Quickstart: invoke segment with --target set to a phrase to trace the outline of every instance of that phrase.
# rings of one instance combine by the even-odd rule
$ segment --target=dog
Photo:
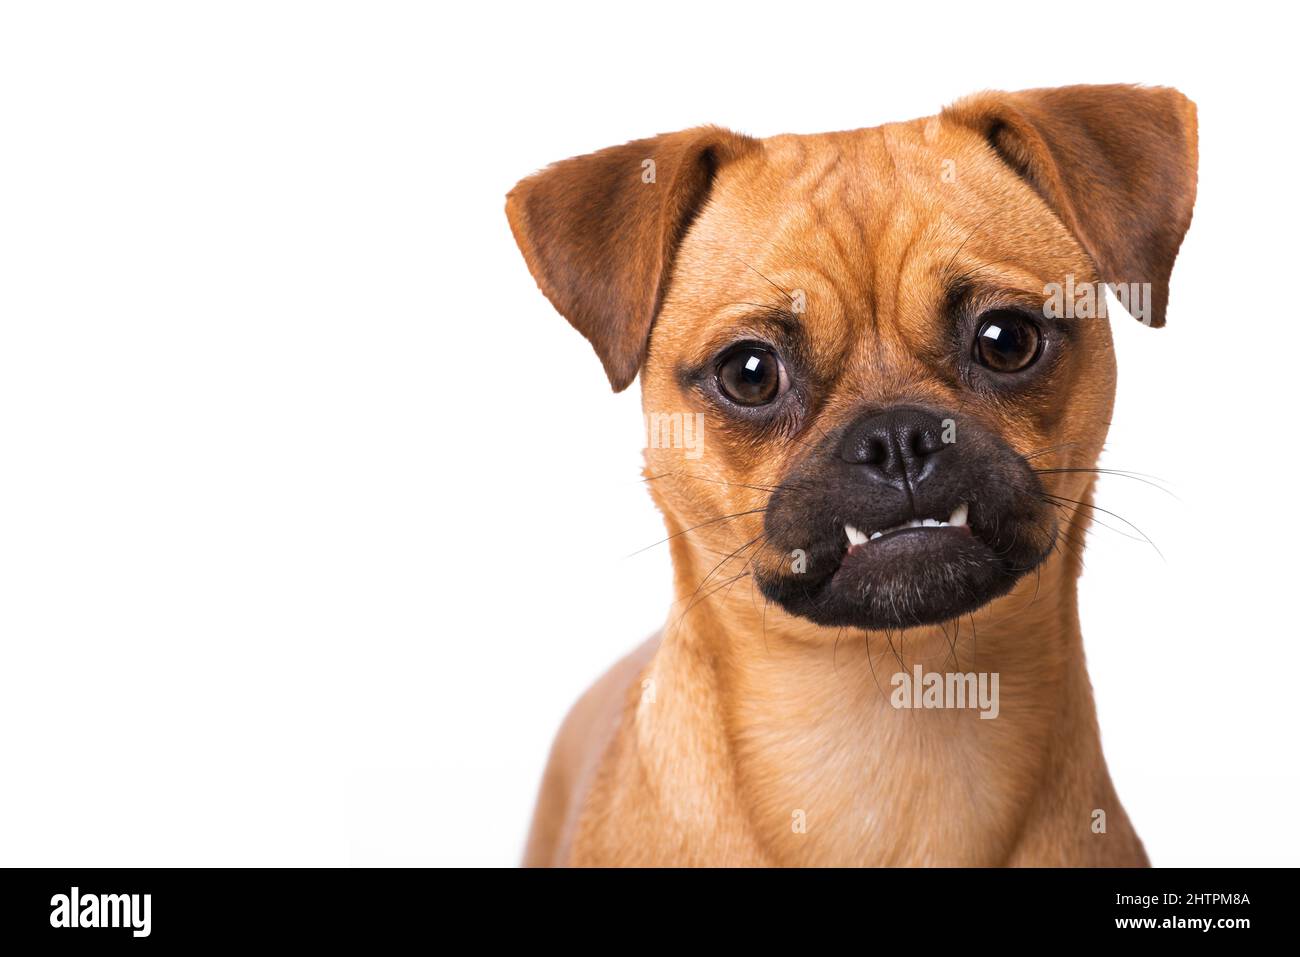
[[[1197,185],[1196,106],[1173,88],[1107,85],[974,94],[925,119],[845,132],[757,139],[716,127],[689,128],[562,161],[518,182],[505,201],[511,232],[541,292],[592,345],[615,392],[641,378],[644,411],[664,435],[645,449],[645,479],[667,526],[677,600],[662,631],[618,663],[573,706],[553,744],[524,857],[525,866],[1148,866],[1144,848],[1116,795],[1103,755],[1078,621],[1076,584],[1117,377],[1104,288],[1149,326],[1164,325],[1172,266],[1190,222]],[[684,455],[676,428],[698,421],[696,453]]]

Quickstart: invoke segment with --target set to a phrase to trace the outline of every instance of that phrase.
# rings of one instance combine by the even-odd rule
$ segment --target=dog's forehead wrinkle
[[[823,318],[832,313],[867,329],[895,320],[894,313],[914,306],[918,288],[939,283],[926,280],[926,272],[937,272],[937,257],[916,255],[951,242],[958,245],[970,235],[971,227],[915,187],[916,173],[900,174],[903,157],[915,167],[917,146],[897,129],[890,135],[879,129],[820,137],[784,137],[783,148],[771,152],[764,170],[774,179],[767,240],[763,245],[762,270],[783,276],[788,287],[805,288],[801,274],[819,279],[817,293],[831,296],[833,301],[810,302],[810,308],[820,308]]]
[[[820,155],[808,163],[807,167],[797,176],[792,185],[797,191],[808,195],[812,204],[823,205],[837,198],[842,187],[843,180],[842,171],[843,157],[841,151],[830,151]]]
[[[889,172],[892,182],[897,184],[899,180],[899,161],[895,151],[895,141],[890,126],[881,126],[876,130],[881,146],[881,152],[889,162]]]

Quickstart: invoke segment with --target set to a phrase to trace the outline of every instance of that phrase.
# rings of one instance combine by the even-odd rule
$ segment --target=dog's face
[[[1162,325],[1169,271],[1190,217],[1195,181],[1195,133],[1192,106],[1174,91],[1087,87],[973,98],[929,120],[845,133],[754,141],[716,129],[686,131],[568,161],[519,184],[508,206],[516,236],[544,292],[596,346],[616,389],[640,372],[650,426],[702,423],[692,456],[655,434],[646,455],[651,486],[676,538],[679,563],[698,564],[696,579],[722,561],[742,562],[767,598],[815,625],[883,629],[939,622],[973,611],[1006,593],[1053,552],[1063,520],[1089,493],[1091,467],[1105,439],[1116,373],[1108,325],[1095,308],[1098,281],[1136,292],[1129,310]]]

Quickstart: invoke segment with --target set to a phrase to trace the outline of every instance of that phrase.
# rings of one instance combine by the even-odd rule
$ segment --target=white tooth
[[[866,535],[850,525],[846,524],[845,529],[848,540],[851,546],[865,543],[868,540]]]
[[[941,521],[937,523],[939,528],[940,527],[950,527],[950,523]]]
[[[965,526],[968,514],[968,505],[964,503],[955,508],[949,519],[949,524],[953,526]]]
[[[920,523],[925,527],[936,527],[940,524],[938,520],[932,519],[925,519]]]
[[[883,532],[878,531],[870,534],[869,540],[873,541],[883,536]]]
[[[907,523],[908,527],[921,527],[923,523],[922,520],[917,519],[913,519]]]

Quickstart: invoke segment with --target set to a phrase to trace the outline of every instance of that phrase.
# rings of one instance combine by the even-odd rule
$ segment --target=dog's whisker
[[[723,580],[711,590],[690,603],[690,604],[681,614],[678,618],[673,627],[674,630],[680,627],[683,621],[690,612],[696,607],[711,597],[723,588],[733,584],[737,580],[744,577],[748,577],[749,573],[743,572],[735,576]]]
[[[1156,476],[1151,476],[1144,473],[1105,468],[1052,468],[1048,469],[1032,469],[1035,473],[1041,475],[1087,473],[1102,475],[1110,475],[1141,482],[1157,489],[1175,499],[1181,501],[1175,493],[1161,484],[1163,480]]]
[[[718,570],[729,561],[736,557],[743,550],[763,540],[765,536],[761,534],[759,536],[744,544],[743,544],[720,560],[701,581],[688,601],[692,601],[700,592]],[[742,570],[741,574],[746,573]]]
[[[886,638],[890,649],[892,650],[900,668],[905,671],[906,667],[900,651],[894,646],[892,629],[886,629]]]
[[[1062,496],[1058,496],[1048,493],[1045,498],[1061,503],[1069,504],[1079,507],[1086,508],[1109,515],[1136,531],[1143,541],[1150,545],[1164,561],[1165,557],[1153,540],[1148,536],[1135,524],[1114,512],[1096,505],[1067,498]],[[1112,529],[1118,533],[1118,530]]]
[[[688,533],[704,527],[750,515],[765,513],[768,507],[754,509],[717,517],[680,531],[673,534],[664,539],[631,553],[625,557],[629,558],[642,553]]]
[[[1095,517],[1088,517],[1088,525],[1103,528],[1115,534],[1133,541],[1144,542],[1143,538],[1118,529]],[[1079,511],[1078,507],[1068,503],[1047,500],[1047,504],[1070,514],[1077,514]]]
[[[770,303],[759,303],[742,301],[727,304],[733,306],[744,306],[762,310],[773,311],[779,311],[785,307],[778,305],[774,305]]]
[[[677,474],[677,470],[666,472],[651,476],[644,476],[640,481],[643,483],[657,481],[664,478],[673,476]]]
[[[889,696],[884,691],[880,683],[878,675],[875,666],[875,657],[872,655],[870,645],[870,632],[863,631],[863,636],[864,646],[867,658],[873,679],[879,693],[883,699],[888,700]],[[883,657],[883,651],[881,657]]]
[[[1080,446],[1080,443],[1074,442],[1067,442],[1037,450],[1026,454],[1022,457],[1027,460],[1031,460],[1037,457],[1067,448]]]
[[[782,293],[786,300],[793,304],[795,299],[790,293],[750,264],[742,259],[736,257],[744,266],[752,271],[775,289]]]
[[[782,490],[815,491],[807,486],[796,485],[789,483],[779,483],[775,485],[767,485],[738,482],[731,482],[694,475],[690,473],[681,473],[681,476],[692,480],[730,487],[744,488],[761,491],[772,492]]]
[[[972,238],[997,214],[995,211],[982,218],[969,232],[946,263],[940,273],[945,279],[948,285],[956,285],[951,281],[952,275],[952,268],[958,257]]]

